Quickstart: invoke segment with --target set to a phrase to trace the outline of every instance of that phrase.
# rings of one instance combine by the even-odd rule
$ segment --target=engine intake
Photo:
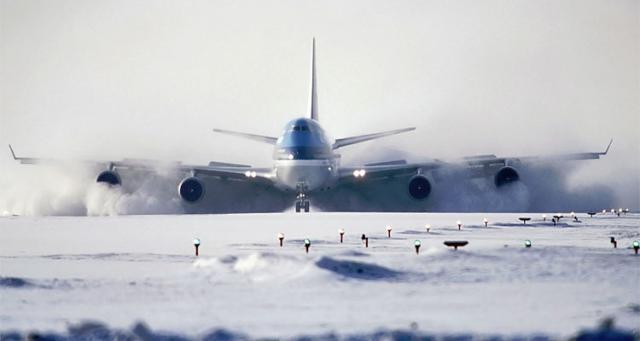
[[[96,180],[96,182],[106,184],[110,186],[117,186],[121,185],[121,179],[118,173],[114,171],[109,170],[105,170],[99,174]]]
[[[192,203],[199,201],[203,197],[205,193],[205,187],[201,180],[195,177],[190,177],[181,181],[178,187],[178,191],[181,198],[186,201]]]
[[[416,175],[410,179],[408,188],[410,196],[415,199],[422,200],[428,197],[431,192],[431,184],[429,180],[424,176],[420,175]]]
[[[494,178],[494,182],[496,187],[501,187],[505,185],[519,181],[519,175],[517,171],[513,168],[508,166],[505,166],[499,170],[496,174]]]

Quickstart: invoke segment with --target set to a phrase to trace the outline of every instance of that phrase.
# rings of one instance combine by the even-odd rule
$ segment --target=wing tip
[[[611,138],[610,141],[605,150],[603,153],[603,155],[606,155],[608,153],[613,142],[613,138]]]
[[[8,144],[9,149],[14,160],[17,160],[18,159],[11,145],[12,144]]]

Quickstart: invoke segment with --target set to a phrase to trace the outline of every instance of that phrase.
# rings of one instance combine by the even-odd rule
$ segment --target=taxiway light
[[[392,227],[391,226],[387,226],[386,229],[388,237],[389,239],[391,236]]]
[[[199,249],[200,243],[201,245],[200,239],[196,238],[193,240],[193,244],[195,248],[195,255],[198,256],[199,256]]]
[[[632,244],[633,250],[634,248],[634,253],[637,255],[640,248],[640,242],[638,241],[634,241]]]
[[[427,232],[430,232],[431,226],[430,224],[426,224],[425,227]]]
[[[525,240],[524,244],[526,248],[530,248],[532,246],[532,242],[529,240]]]
[[[344,229],[340,228],[338,231],[340,236],[340,243],[343,243],[343,237],[345,232]]]
[[[611,209],[610,212],[613,214],[615,214],[616,210],[615,212],[615,209]]]
[[[305,239],[304,242],[305,250],[307,254],[309,252],[310,244],[311,246],[311,241],[309,239]]]
[[[278,233],[279,246],[281,247],[283,246],[284,234],[282,233]]]
[[[456,223],[458,227],[459,231],[460,229],[461,231],[462,223],[459,219]]]
[[[617,248],[617,242],[615,238],[616,237],[610,237],[610,241],[614,248]]]
[[[485,218],[483,220],[485,227],[489,226],[488,225],[488,220],[489,219]]]
[[[414,242],[414,246],[415,248],[416,254],[419,254],[419,250],[421,245],[421,241],[419,240],[415,240]]]
[[[542,215],[543,221],[546,221],[547,215],[545,214]]]
[[[629,213],[629,208],[625,208],[624,211],[625,215],[627,213]]]
[[[571,217],[575,217],[576,216],[575,212],[572,211],[570,214]]]
[[[606,210],[604,208],[602,211],[602,214],[606,214]]]

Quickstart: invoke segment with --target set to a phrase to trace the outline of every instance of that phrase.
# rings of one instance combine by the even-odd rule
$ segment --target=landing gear
[[[305,193],[306,189],[306,185],[302,183],[301,183],[296,186],[298,187],[297,188],[298,194],[296,198],[296,205],[295,203],[296,212],[298,213],[304,210],[304,212],[309,212],[310,204],[309,200],[307,198]]]

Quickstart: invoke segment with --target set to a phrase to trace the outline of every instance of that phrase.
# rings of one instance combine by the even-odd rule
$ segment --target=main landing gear
[[[297,192],[298,192],[295,205],[296,211],[298,213],[304,210],[304,212],[309,212],[310,204],[309,200],[307,198],[305,193],[306,191],[306,187],[307,186],[302,183],[301,183],[297,185]]]

